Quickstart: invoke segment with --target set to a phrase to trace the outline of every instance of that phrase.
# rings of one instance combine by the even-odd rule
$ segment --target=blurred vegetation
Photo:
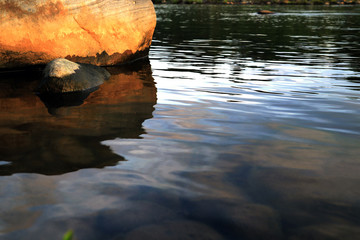
[[[356,4],[360,4],[360,0],[151,0],[156,4],[231,4],[229,5],[236,4],[254,4],[269,5],[273,4],[294,5],[333,5]]]
[[[66,232],[63,237],[63,240],[73,240],[73,232],[74,231],[70,230]]]

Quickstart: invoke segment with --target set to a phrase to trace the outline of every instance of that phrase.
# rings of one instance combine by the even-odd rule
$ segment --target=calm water
[[[67,95],[50,103],[32,93],[39,81],[39,69],[29,69],[23,72],[2,72],[0,84],[0,212],[0,239],[12,240],[33,239],[61,239],[66,230],[73,229],[77,240],[191,239],[359,239],[360,231],[360,7],[271,7],[277,14],[269,16],[256,15],[256,6],[169,6],[157,5],[158,23],[148,61],[130,66],[109,68],[112,77],[95,92],[77,95]]]

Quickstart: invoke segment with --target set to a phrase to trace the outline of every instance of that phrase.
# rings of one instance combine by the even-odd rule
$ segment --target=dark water
[[[56,104],[45,102],[33,93],[39,81],[39,70],[35,69],[14,73],[1,73],[0,90],[0,207],[0,239],[61,239],[66,230],[73,229],[76,239],[127,239],[246,239],[360,239],[360,7],[269,7],[278,13],[270,16],[257,15],[255,6],[162,6],[156,6],[158,21],[149,61],[130,66],[109,68],[112,75],[110,80],[92,93],[66,96],[57,100]]]

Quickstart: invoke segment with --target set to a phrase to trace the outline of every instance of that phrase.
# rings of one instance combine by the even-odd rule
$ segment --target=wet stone
[[[43,72],[43,78],[38,88],[38,93],[65,93],[70,92],[83,91],[91,89],[96,87],[102,84],[106,80],[110,77],[110,73],[106,69],[96,66],[88,64],[80,64],[72,62],[66,59],[59,58],[52,61],[47,64]]]

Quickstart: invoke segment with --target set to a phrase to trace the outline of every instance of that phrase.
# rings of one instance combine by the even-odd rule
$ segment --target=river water
[[[360,234],[360,6],[313,7],[309,6],[265,6],[277,13],[273,15],[256,15],[257,6],[155,5],[158,20],[149,59],[129,66],[108,68],[112,75],[110,80],[91,93],[64,96],[56,101],[47,101],[36,96],[33,91],[39,82],[39,69],[28,69],[22,72],[2,72],[0,84],[0,210],[0,239],[12,240],[33,239],[61,239],[65,232],[72,229],[77,240],[191,239],[357,239]]]

